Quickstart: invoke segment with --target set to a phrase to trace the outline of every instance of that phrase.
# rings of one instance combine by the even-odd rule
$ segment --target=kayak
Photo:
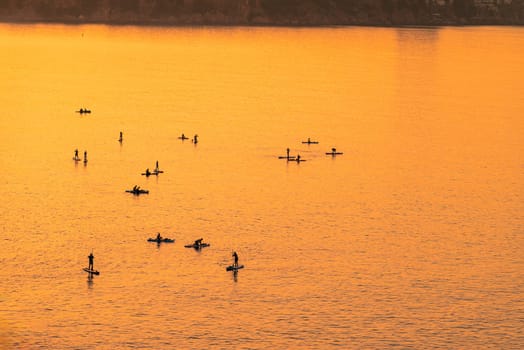
[[[147,190],[139,189],[141,190],[127,190],[124,192],[131,193],[136,195],[143,194],[147,194],[150,192]]]
[[[185,248],[189,248],[200,249],[205,247],[209,247],[211,245],[208,243],[201,243],[200,245],[190,244],[184,246]]]
[[[91,113],[91,110],[83,109],[79,109],[81,110],[77,110],[76,113],[78,113],[82,114],[87,113],[87,114]]]
[[[240,269],[244,268],[244,265],[239,265],[237,266],[231,265],[226,268],[226,271],[236,271]]]
[[[88,268],[83,268],[84,271],[90,273],[88,274],[99,275],[100,273],[100,272],[96,270],[91,270]]]
[[[164,243],[174,243],[175,241],[175,239],[163,238],[159,240],[156,238],[148,238],[147,242]]]
[[[151,172],[149,173],[141,173],[141,175],[148,177],[152,175],[157,175],[157,177],[159,173],[157,172]]]
[[[152,171],[148,173],[146,172],[140,174],[147,177],[148,177],[152,175],[156,175],[157,176],[162,173],[164,173],[164,171],[159,170],[156,170]]]

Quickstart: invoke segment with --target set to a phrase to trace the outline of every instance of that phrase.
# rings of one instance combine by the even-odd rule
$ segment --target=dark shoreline
[[[0,22],[32,24],[37,23],[79,25],[89,24],[179,27],[197,26],[246,27],[329,27],[352,26],[383,27],[410,27],[419,26],[431,27],[454,26],[524,26],[524,0],[499,1],[455,0],[451,1],[435,0],[400,1],[396,0],[256,0],[23,0],[0,0]]]

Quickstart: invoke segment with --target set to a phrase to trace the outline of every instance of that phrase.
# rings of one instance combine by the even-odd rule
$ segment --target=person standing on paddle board
[[[93,252],[92,251],[88,257],[89,261],[89,265],[88,268],[90,270],[94,270],[93,266],[94,258]]]
[[[290,157],[290,150],[288,147],[286,151],[287,151],[287,159],[291,158]]]
[[[232,252],[234,253],[232,255],[234,259],[234,263],[233,265],[234,267],[238,267],[238,256],[236,252]]]
[[[75,149],[75,159],[76,159],[80,158],[78,156],[78,149]]]

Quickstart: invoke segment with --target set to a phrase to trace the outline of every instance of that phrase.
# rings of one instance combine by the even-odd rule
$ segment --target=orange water
[[[0,347],[11,349],[118,348],[518,348],[524,347],[524,245],[524,97],[524,29],[508,27],[419,29],[341,28],[303,29],[271,28],[188,28],[31,25],[0,25],[0,162],[3,190],[0,259]],[[92,249],[100,276],[89,279],[82,270]],[[225,271],[234,249],[246,267],[235,275]],[[212,246],[199,252],[182,247],[201,237]],[[156,245],[145,240],[157,234],[177,239],[174,244]],[[308,161],[299,164],[278,159],[287,149]],[[151,192],[138,198],[123,192],[137,184]],[[164,174],[147,178],[140,175],[146,168],[153,169],[157,160]],[[88,151],[88,165],[72,161],[74,150]],[[181,134],[200,136],[198,145],[176,139]],[[345,154],[333,158],[324,154],[334,147]],[[75,114],[80,107],[91,108],[92,115]],[[319,145],[301,144],[309,137]],[[117,142],[120,130],[125,140]]]

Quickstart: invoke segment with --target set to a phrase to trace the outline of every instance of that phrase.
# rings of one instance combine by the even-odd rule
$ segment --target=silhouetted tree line
[[[27,20],[119,23],[123,22],[189,24],[262,24],[295,25],[362,24],[381,25],[410,24],[441,24],[495,23],[524,24],[524,0],[502,1],[492,1],[492,4],[481,3],[474,0],[447,0],[443,1],[429,0],[0,0],[0,20]]]

